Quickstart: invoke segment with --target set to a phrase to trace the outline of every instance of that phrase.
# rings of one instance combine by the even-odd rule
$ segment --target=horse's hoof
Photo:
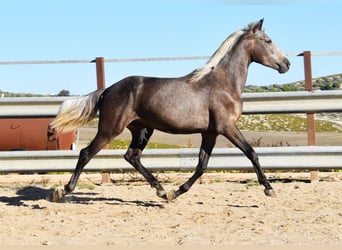
[[[65,195],[65,193],[64,189],[55,189],[49,198],[50,201],[53,202],[57,202],[61,200]]]
[[[170,190],[172,191],[169,191],[168,195],[167,193],[167,198],[168,202],[169,202],[173,201],[176,197],[176,192],[174,190]]]
[[[276,195],[275,191],[271,188],[267,189],[265,189],[264,192],[266,196],[272,197],[276,197]]]
[[[157,190],[157,192],[156,192],[158,197],[159,197],[163,199],[168,200],[167,193],[166,194],[165,190]]]

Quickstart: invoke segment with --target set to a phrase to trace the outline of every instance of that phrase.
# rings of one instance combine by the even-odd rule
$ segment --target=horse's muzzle
[[[289,69],[291,64],[287,58],[286,58],[282,61],[284,62],[278,63],[278,72],[282,74],[282,73],[286,73]]]

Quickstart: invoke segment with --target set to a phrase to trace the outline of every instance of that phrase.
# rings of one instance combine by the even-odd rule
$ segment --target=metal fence
[[[243,114],[294,113],[308,113],[308,140],[310,145],[315,145],[314,130],[314,121],[313,114],[323,112],[342,112],[342,91],[312,91],[311,66],[311,56],[341,56],[342,52],[322,53],[312,53],[308,50],[301,53],[288,53],[287,56],[304,56],[305,88],[310,91],[272,93],[243,93]],[[267,169],[342,169],[342,147],[327,147],[309,146],[311,147],[255,148],[259,155],[262,166]],[[54,171],[72,171],[78,157],[79,151],[13,151],[11,152],[0,152],[0,172],[31,172]],[[0,98],[0,117],[4,118],[13,117],[55,117],[61,102],[71,97],[20,97],[16,98]],[[146,149],[142,160],[150,169],[168,169],[177,170],[193,168],[196,164],[197,160],[198,149],[170,149],[150,150]],[[185,60],[201,60],[210,58],[206,56],[198,56],[194,57],[172,57],[150,58],[108,59],[99,56],[94,60],[70,60],[48,61],[20,61],[0,62],[0,65],[25,64],[51,64],[74,63],[96,63],[97,87],[104,88],[104,62],[115,62],[156,61]],[[210,169],[251,169],[251,164],[238,149],[231,148],[215,149],[209,164]],[[122,158],[123,150],[103,150],[85,167],[89,171],[121,170],[132,169]]]
[[[277,113],[338,112],[342,111],[342,91],[317,91],[311,92],[304,91],[300,92],[258,93],[244,93],[244,114]],[[310,170],[317,169],[342,169],[342,147],[329,147],[309,146],[307,147],[286,147],[256,148],[262,167],[266,169],[306,169]],[[9,152],[0,152],[0,172],[26,172],[73,171],[80,151],[15,151]],[[31,97],[21,98],[0,98],[0,117],[51,117],[55,116],[61,102],[71,97]],[[158,170],[178,170],[193,169],[197,163],[198,149],[145,149],[142,160],[148,168]],[[216,148],[209,162],[209,169],[251,169],[252,165],[242,152],[235,148]],[[124,150],[103,150],[86,166],[85,171],[127,170],[132,168],[123,158]]]
[[[309,91],[287,92],[275,92],[253,93],[245,93],[242,95],[243,99],[243,114],[292,113],[310,113],[333,112],[342,112],[342,90],[332,90],[330,91]],[[0,98],[0,117],[52,117],[56,116],[59,106],[64,100],[78,97],[7,97],[3,98]]]
[[[336,169],[342,169],[342,147],[298,146],[300,147],[266,147],[254,148],[259,155],[260,163],[264,169],[276,170],[285,169],[290,170],[294,169],[299,170]],[[11,172],[58,172],[73,171],[78,157],[79,151],[12,151],[10,152],[0,152],[0,172],[6,173]],[[197,163],[199,150],[194,148],[183,148],[179,149],[146,149],[143,154],[142,161],[150,170],[194,170]],[[251,170],[252,166],[249,160],[236,148],[215,148],[209,162],[208,169],[215,170]],[[102,150],[89,162],[84,171],[122,171],[133,170],[132,166],[125,161],[122,156],[126,150]]]

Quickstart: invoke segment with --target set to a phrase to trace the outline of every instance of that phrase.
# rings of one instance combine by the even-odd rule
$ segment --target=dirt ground
[[[272,184],[277,194],[276,199],[264,196],[262,186],[256,184],[254,173],[238,174],[220,174],[206,173],[192,188],[189,192],[170,203],[164,202],[155,195],[155,191],[143,181],[139,175],[131,174],[111,174],[111,184],[100,185],[101,179],[100,174],[82,174],[78,188],[61,203],[52,203],[45,199],[51,193],[51,189],[66,183],[70,175],[0,175],[0,245],[95,245],[99,246],[122,245],[164,245],[172,246],[187,245],[216,246],[239,245],[301,245],[322,246],[342,244],[342,172],[320,173],[320,182],[310,183],[308,173],[267,174],[272,180]],[[167,190],[176,189],[190,174],[157,174]]]

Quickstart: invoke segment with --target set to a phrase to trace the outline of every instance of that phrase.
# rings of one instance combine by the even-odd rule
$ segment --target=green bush
[[[129,140],[117,139],[115,139],[110,142],[109,147],[111,149],[127,149],[129,146],[131,141]],[[149,142],[146,147],[147,148],[153,149],[160,148],[180,148],[185,146],[178,145],[168,144],[152,142]]]

